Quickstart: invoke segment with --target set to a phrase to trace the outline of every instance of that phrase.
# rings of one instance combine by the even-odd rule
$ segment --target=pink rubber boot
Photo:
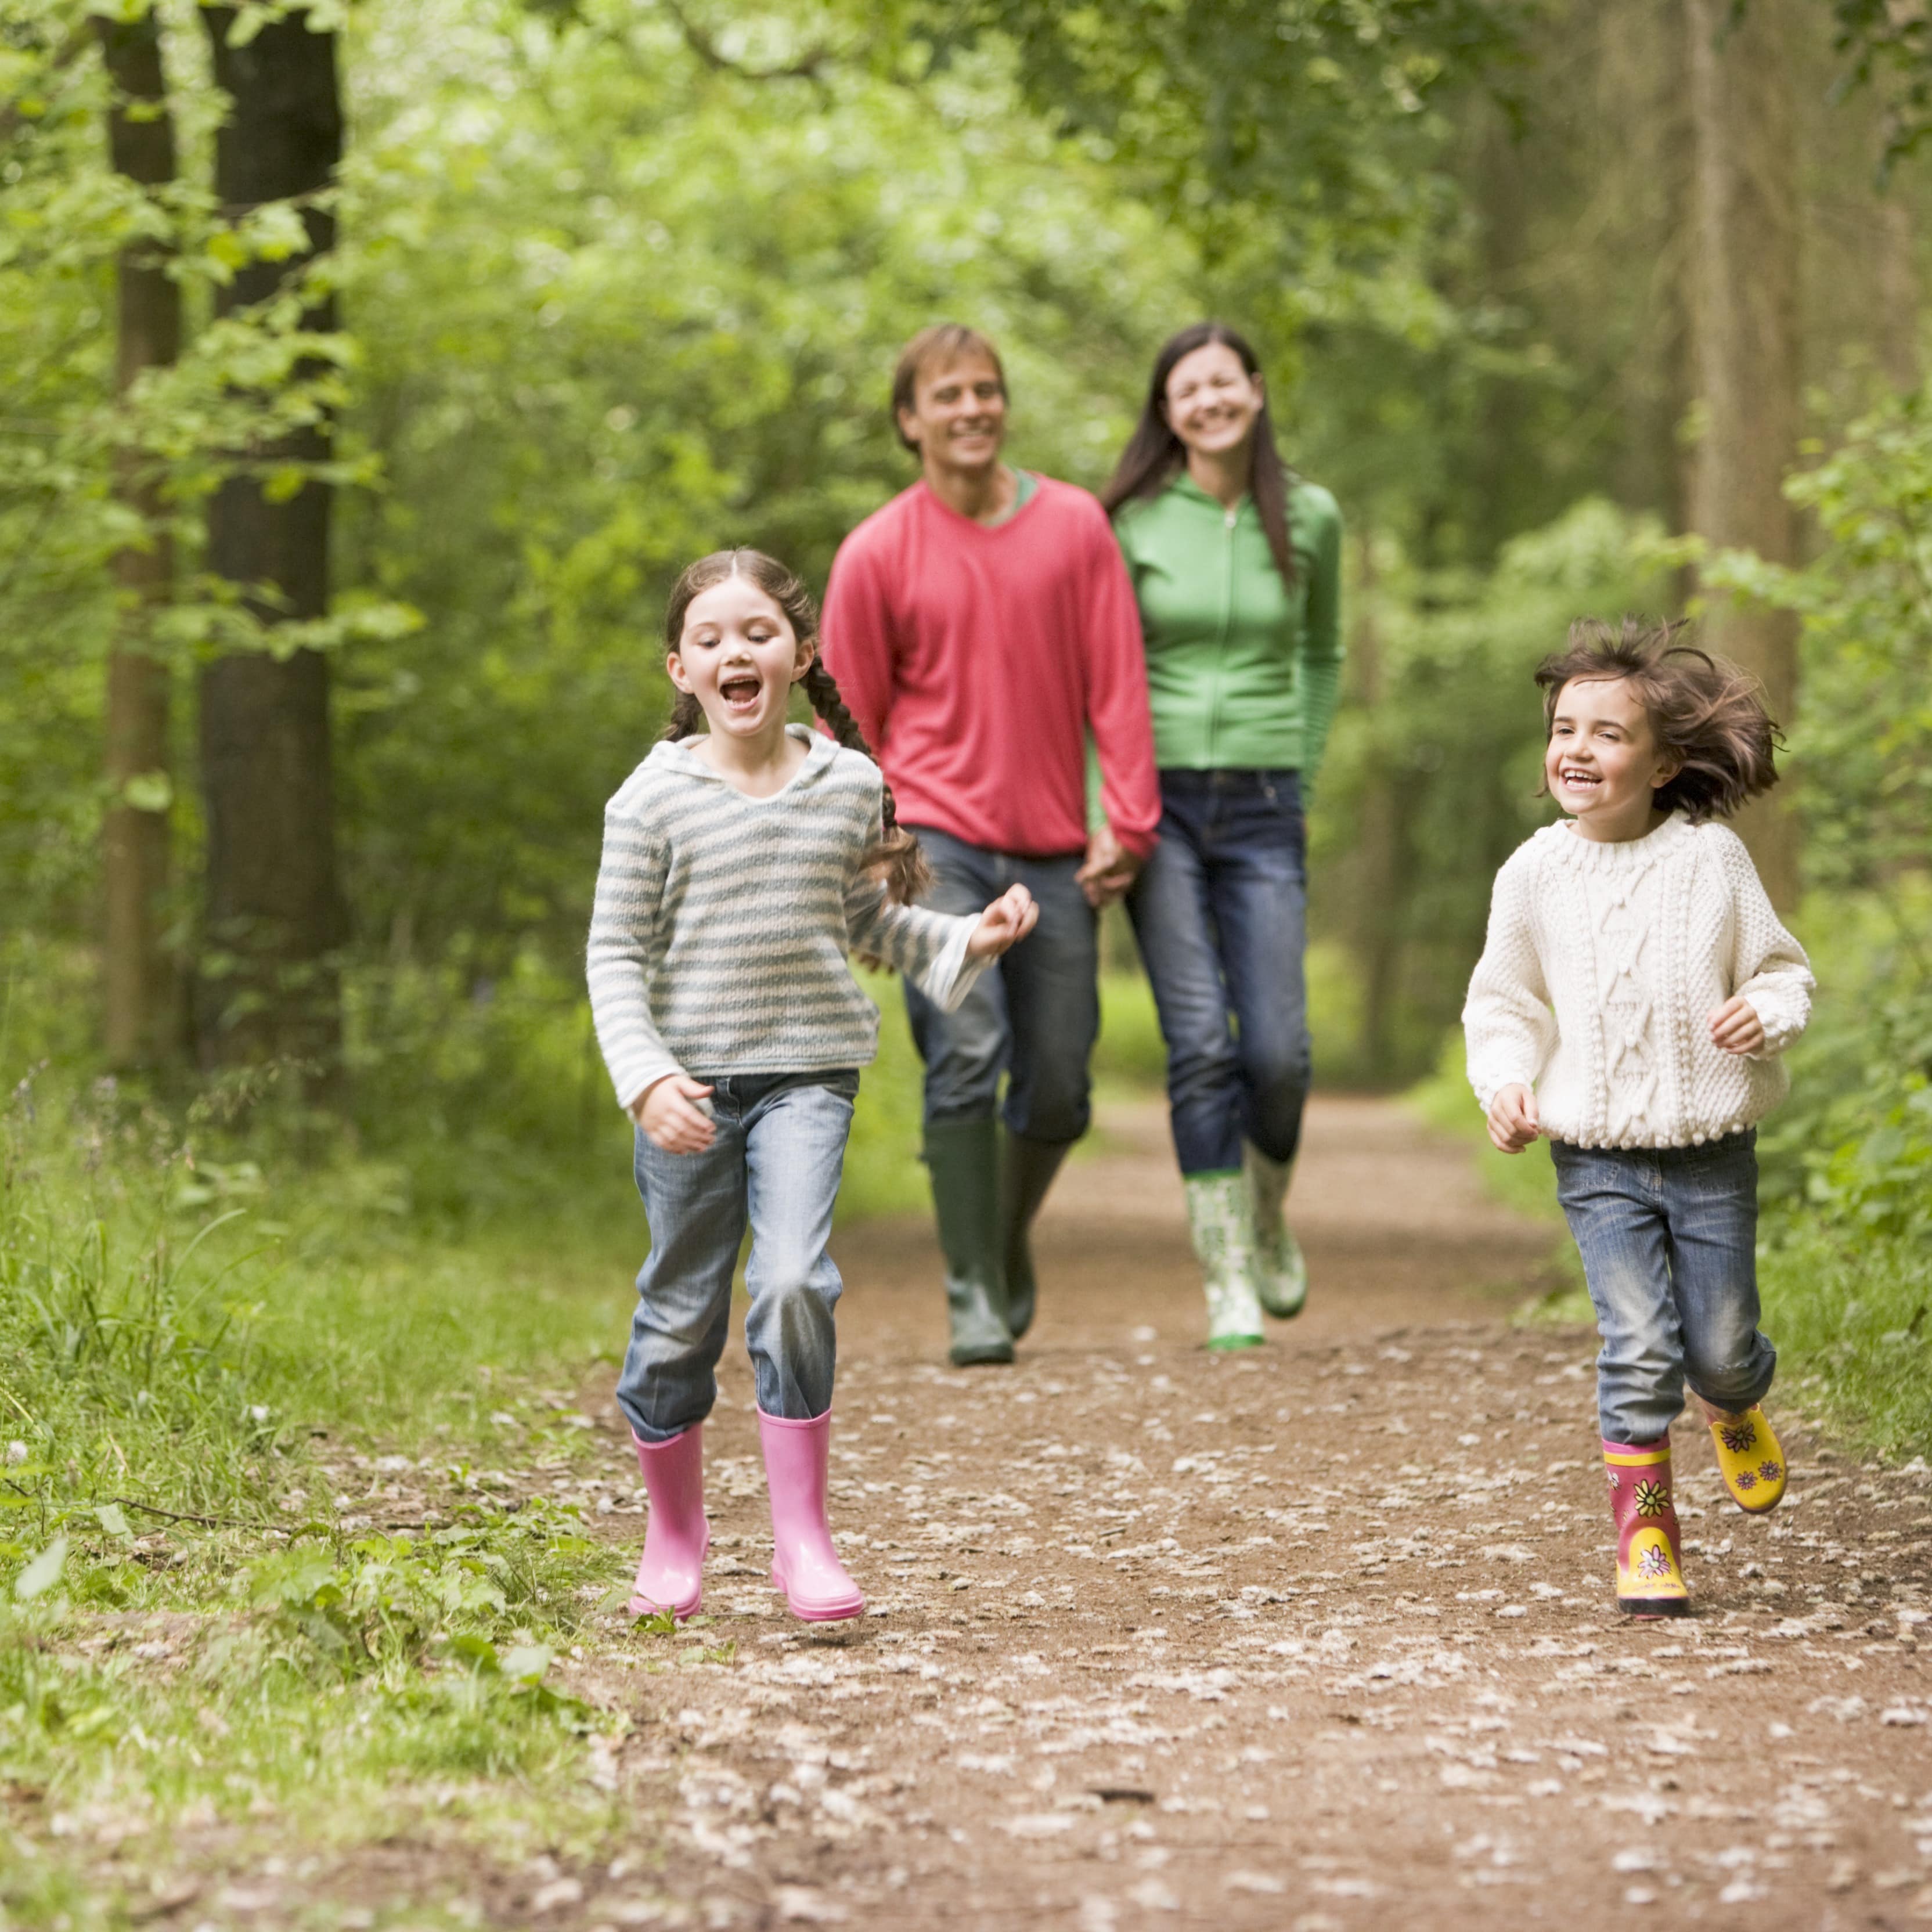
[[[659,1614],[668,1609],[680,1620],[696,1613],[701,1604],[701,1568],[709,1543],[709,1526],[704,1510],[701,1423],[662,1443],[647,1443],[633,1436],[650,1505],[645,1544],[628,1611],[633,1616]]]
[[[1637,1619],[1684,1616],[1689,1610],[1688,1589],[1682,1573],[1679,1529],[1673,1504],[1670,1443],[1667,1436],[1652,1444],[1625,1444],[1602,1440],[1612,1510],[1618,1534],[1616,1586],[1618,1609]]]
[[[864,1598],[840,1561],[831,1540],[826,1508],[830,1410],[814,1419],[794,1421],[759,1412],[760,1430],[768,1481],[774,1536],[773,1586],[787,1597],[790,1612],[806,1622],[841,1620],[862,1614]]]

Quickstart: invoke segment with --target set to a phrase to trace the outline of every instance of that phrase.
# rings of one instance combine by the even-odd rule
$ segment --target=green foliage
[[[1712,560],[1704,574],[1712,586],[1797,610],[1804,618],[1804,704],[1795,742],[1804,796],[1808,871],[1822,886],[1872,889],[1922,863],[1932,846],[1932,394],[1922,389],[1894,397],[1847,427],[1837,448],[1789,481],[1787,494],[1816,518],[1822,540],[1815,562],[1797,571],[1732,552]]]

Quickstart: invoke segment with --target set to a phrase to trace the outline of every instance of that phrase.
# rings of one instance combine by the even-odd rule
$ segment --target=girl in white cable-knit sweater
[[[1568,650],[1540,668],[1548,734],[1545,782],[1569,820],[1538,832],[1508,860],[1496,882],[1488,937],[1464,1010],[1469,1076],[1498,1148],[1516,1154],[1540,1135],[1550,1139],[1561,1202],[1581,1253],[1604,1345],[1598,1361],[1599,1422],[1618,1540],[1616,1588],[1620,1606],[1639,1617],[1682,1614],[1688,1609],[1672,1493],[1668,1430],[1689,1384],[1712,1430],[1726,1487],[1746,1511],[1768,1510],[1784,1493],[1784,1455],[1759,1406],[1772,1379],[1776,1353],[1756,1326],[1755,1124],[1787,1090],[1780,1054],[1804,1029],[1813,982],[1803,950],[1778,920],[1741,840],[1714,820],[1774,784],[1774,731],[1750,679],[1675,638],[1678,627],[1625,622],[1620,633],[1594,621],[1572,626]]]

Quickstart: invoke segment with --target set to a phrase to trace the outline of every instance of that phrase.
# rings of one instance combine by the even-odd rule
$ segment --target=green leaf
[[[56,1585],[61,1579],[68,1552],[68,1540],[64,1534],[58,1535],[16,1578],[14,1592],[16,1600],[23,1602],[32,1600]]]
[[[554,1652],[546,1647],[536,1645],[518,1646],[500,1658],[500,1667],[504,1676],[516,1682],[533,1684],[540,1682],[554,1660]]]
[[[118,1538],[131,1540],[134,1534],[121,1507],[118,1504],[110,1503],[95,1507],[94,1513],[101,1528],[109,1534]]]
[[[157,814],[167,812],[173,802],[174,790],[170,776],[163,770],[132,775],[122,787],[122,802],[135,810]]]

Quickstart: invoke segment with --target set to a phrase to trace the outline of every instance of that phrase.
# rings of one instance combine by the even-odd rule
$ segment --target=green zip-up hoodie
[[[1338,695],[1343,653],[1340,624],[1340,515],[1328,491],[1304,482],[1292,485],[1288,510],[1298,577],[1292,588],[1283,584],[1251,498],[1229,512],[1183,472],[1156,496],[1128,502],[1115,515],[1116,531],[1136,589],[1144,639],[1158,766],[1166,769],[1296,769],[1311,781],[1319,765]]]

